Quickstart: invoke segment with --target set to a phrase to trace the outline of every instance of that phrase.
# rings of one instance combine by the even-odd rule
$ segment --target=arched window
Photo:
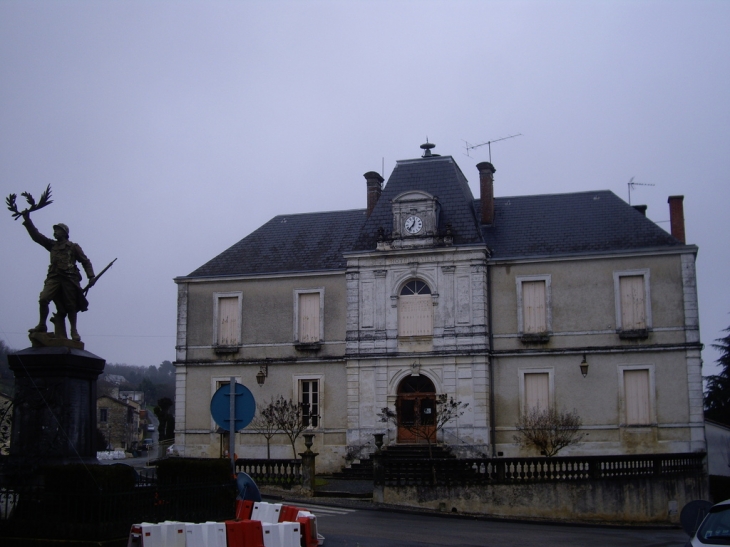
[[[433,302],[429,286],[421,280],[415,279],[407,282],[401,290],[398,305],[398,335],[403,337],[422,336],[433,336]]]

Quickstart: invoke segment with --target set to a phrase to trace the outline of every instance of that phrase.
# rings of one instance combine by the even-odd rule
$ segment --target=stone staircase
[[[382,448],[383,458],[389,460],[425,460],[429,459],[429,450],[427,445],[423,444],[392,444]],[[335,473],[331,476],[336,479],[357,480],[373,480],[373,460],[369,457],[352,464],[350,467],[343,468],[341,472]],[[448,446],[435,444],[431,446],[432,457],[436,459],[457,458],[451,452]]]

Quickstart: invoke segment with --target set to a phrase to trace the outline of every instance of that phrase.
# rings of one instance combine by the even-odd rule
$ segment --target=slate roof
[[[341,270],[347,266],[343,253],[375,250],[380,226],[384,229],[386,237],[392,232],[392,199],[406,190],[421,190],[437,197],[441,208],[439,230],[442,234],[447,224],[451,224],[455,245],[486,244],[495,260],[646,249],[684,245],[609,190],[602,191],[495,198],[495,223],[490,226],[480,226],[480,202],[473,197],[466,178],[450,155],[398,161],[369,219],[364,209],[277,216],[243,239],[187,276],[191,278]]]
[[[682,243],[609,190],[588,192],[495,198],[495,217],[493,226],[482,226],[482,233],[494,259],[529,257],[643,249],[667,246],[682,246]],[[476,199],[475,209],[480,216],[480,202]]]
[[[398,161],[371,215],[365,224],[353,250],[357,251],[374,249],[377,242],[378,228],[383,227],[386,237],[391,234],[393,225],[392,205],[391,201],[401,193],[411,190],[419,190],[424,191],[436,197],[441,208],[438,227],[439,233],[444,233],[447,224],[451,224],[455,245],[482,243],[482,238],[473,205],[474,198],[467,180],[451,156],[433,156],[419,159]]]
[[[188,277],[228,276],[288,272],[323,271],[343,268],[347,265],[342,253],[351,249],[365,219],[366,209],[277,216],[222,253],[191,273]]]

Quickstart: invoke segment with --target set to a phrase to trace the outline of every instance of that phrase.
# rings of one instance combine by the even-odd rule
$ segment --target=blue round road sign
[[[241,384],[236,383],[235,388],[234,431],[239,431],[248,425],[253,419],[256,407],[254,398],[250,390]],[[230,406],[231,388],[229,384],[222,386],[216,391],[211,400],[210,406],[211,414],[216,423],[224,430],[230,431]]]

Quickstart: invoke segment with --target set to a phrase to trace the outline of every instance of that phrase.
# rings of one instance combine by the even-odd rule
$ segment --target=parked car
[[[140,449],[144,450],[148,450],[152,447],[153,443],[153,439],[149,438],[147,438],[143,439]]]
[[[691,537],[685,547],[702,547],[708,545],[730,545],[730,499],[713,505],[709,502],[703,501],[695,501],[688,503],[682,511],[680,519],[684,530]]]
[[[147,431],[154,432],[156,428],[154,424],[148,424],[146,427]]]
[[[167,448],[166,453],[169,456],[180,456],[178,448],[180,448],[179,447],[173,444],[174,445],[171,445]]]

